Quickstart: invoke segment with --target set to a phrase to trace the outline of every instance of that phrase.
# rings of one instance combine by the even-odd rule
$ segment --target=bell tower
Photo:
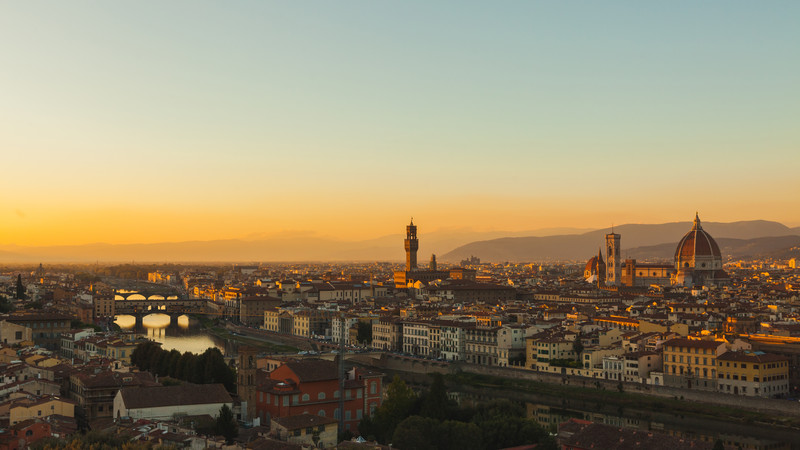
[[[612,233],[606,235],[606,285],[613,286],[618,286],[621,281],[621,255],[620,242],[621,236],[613,232],[613,226],[611,232]]]
[[[237,392],[243,404],[242,413],[242,420],[250,424],[255,417],[256,407],[256,390],[257,386],[256,377],[257,367],[256,363],[257,351],[255,348],[248,346],[240,346],[238,350],[238,362],[237,373],[238,377]]]
[[[407,233],[405,241],[406,259],[406,271],[411,271],[417,269],[417,252],[419,244],[417,237],[417,228],[413,223],[413,217],[410,223],[406,228]]]

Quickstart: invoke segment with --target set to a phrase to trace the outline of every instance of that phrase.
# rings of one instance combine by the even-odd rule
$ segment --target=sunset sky
[[[99,242],[136,243],[239,238],[305,233],[360,240],[400,232],[411,216],[427,230],[468,227],[477,230],[532,230],[545,227],[605,227],[611,224],[690,221],[698,209],[704,221],[773,220],[796,227],[800,220],[800,1],[654,2],[626,1],[595,2],[265,1],[212,2],[194,1],[33,1],[0,3],[0,244],[45,245]]]

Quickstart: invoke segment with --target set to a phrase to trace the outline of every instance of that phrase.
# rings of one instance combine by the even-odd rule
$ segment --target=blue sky
[[[262,231],[311,230],[353,237],[385,235],[414,215],[434,229],[457,226],[515,230],[552,226],[594,227],[615,223],[690,220],[697,209],[711,222],[762,218],[800,225],[797,175],[800,107],[800,5],[796,2],[316,2],[38,2],[0,4],[0,141],[6,173],[0,183],[0,243],[133,242],[234,237]],[[136,221],[151,220],[146,233]]]

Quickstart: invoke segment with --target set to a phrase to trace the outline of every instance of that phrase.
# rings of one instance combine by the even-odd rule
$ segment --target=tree
[[[363,321],[359,321],[357,327],[357,341],[364,345],[370,345],[372,341],[372,326],[371,322]]]
[[[4,296],[0,296],[0,313],[4,314],[9,312],[13,310],[13,306],[9,300]]]
[[[177,350],[174,349],[169,352],[169,362],[168,366],[169,370],[169,377],[177,378],[178,367],[179,365],[179,361],[181,357],[181,353]]]
[[[436,435],[438,443],[438,448],[444,448],[469,450],[473,449],[477,450],[481,448],[482,437],[480,428],[476,424],[457,421],[449,420],[440,424],[436,431]]]
[[[447,396],[447,392],[443,377],[441,373],[433,373],[433,381],[429,390],[423,398],[421,406],[420,415],[438,420],[443,420],[448,419],[449,400]]]
[[[380,442],[387,443],[391,440],[398,424],[408,417],[414,414],[418,407],[417,402],[417,397],[413,390],[406,385],[404,381],[397,376],[395,376],[392,382],[386,386],[385,400],[377,410],[372,418],[366,417],[359,426],[359,430],[364,434],[368,436],[372,436]]]
[[[25,289],[22,283],[22,281],[21,274],[18,274],[18,276],[16,286],[16,294],[15,298],[18,300],[24,300],[26,297],[25,293]]]
[[[432,439],[436,436],[436,429],[438,426],[438,421],[434,419],[420,416],[411,416],[399,423],[392,437],[391,442],[392,446],[402,449],[437,450],[436,442]]]
[[[233,439],[238,436],[238,425],[234,418],[232,411],[225,403],[221,408],[216,423],[216,428],[215,430],[218,435],[225,437],[227,443],[229,444],[233,443]]]
[[[501,400],[489,403],[480,408],[472,421],[481,429],[483,448],[500,448],[513,447],[525,444],[537,444],[537,448],[555,448],[555,443],[545,429],[532,420],[525,418],[525,412],[521,405],[505,400]]]
[[[203,367],[203,375],[204,383],[222,383],[231,392],[235,392],[236,386],[235,374],[232,368],[227,365],[221,352],[216,348],[209,348],[201,356]]]
[[[156,352],[161,351],[160,347],[152,341],[147,341],[137,345],[131,355],[131,363],[143,371],[148,371],[151,367],[150,362],[153,356]]]
[[[417,416],[411,416],[400,423],[397,427],[391,441],[393,447],[401,448],[430,449],[477,450],[481,448],[481,430],[476,424],[454,421],[440,421],[432,418]]]
[[[580,335],[577,335],[573,343],[573,350],[576,356],[576,360],[580,360],[581,354],[584,349],[584,347],[581,340]]]

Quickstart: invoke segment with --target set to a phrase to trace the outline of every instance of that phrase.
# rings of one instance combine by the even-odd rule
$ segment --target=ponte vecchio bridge
[[[114,308],[117,315],[132,315],[139,321],[143,317],[152,314],[164,314],[170,316],[171,320],[183,315],[194,314],[201,314],[205,312],[205,299],[189,299],[182,295],[171,294],[164,292],[147,292],[147,290],[115,290]]]

